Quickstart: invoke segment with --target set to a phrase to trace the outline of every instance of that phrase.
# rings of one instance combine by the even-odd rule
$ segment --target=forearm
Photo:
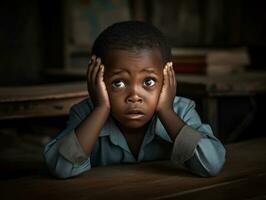
[[[91,166],[90,161],[88,158],[86,161],[79,165],[77,165],[67,159],[59,153],[58,152],[59,147],[60,143],[58,143],[55,138],[45,146],[44,154],[44,158],[47,165],[49,169],[52,174],[59,178],[67,178],[78,175],[88,170],[90,170]]]
[[[182,119],[178,116],[176,114],[172,109],[166,109],[158,113],[158,116],[163,125],[167,131],[167,132],[173,141],[174,141],[178,134],[185,124]]]
[[[197,146],[194,151],[192,155],[192,156],[183,163],[178,164],[182,164],[193,173],[203,176],[216,176],[221,170],[225,162],[225,150],[223,146],[217,139],[213,138],[204,137],[199,140]],[[177,153],[177,148],[176,151]],[[174,160],[177,161],[179,160]]]
[[[90,155],[100,133],[100,131],[104,125],[104,124],[108,117],[109,113],[109,108],[96,107],[84,121],[76,128],[75,133],[80,144],[85,154]]]

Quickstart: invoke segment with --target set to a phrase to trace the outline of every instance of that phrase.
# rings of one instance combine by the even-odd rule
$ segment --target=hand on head
[[[167,62],[163,70],[163,84],[157,107],[157,112],[160,112],[168,109],[172,109],[173,101],[175,97],[176,93],[176,82],[175,73],[173,69],[172,62]]]
[[[95,54],[94,56],[93,54],[89,63],[87,73],[87,81],[88,91],[91,98],[95,107],[102,107],[110,109],[110,104],[108,95],[104,81],[104,66],[101,62],[101,58],[96,58]]]
[[[105,83],[104,82],[104,66],[101,61],[101,58],[97,58],[94,54],[91,58],[90,62],[88,67],[87,76],[88,91],[91,98],[95,107],[101,107],[108,108],[110,111],[110,102],[108,94]],[[176,93],[176,82],[175,73],[173,69],[172,62],[167,62],[163,70],[163,84],[156,109],[157,113],[171,109],[172,109],[173,101],[175,97]]]

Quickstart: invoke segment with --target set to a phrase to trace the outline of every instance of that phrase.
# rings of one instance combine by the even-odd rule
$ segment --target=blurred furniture
[[[241,132],[253,119],[255,114],[256,109],[256,103],[253,98],[253,97],[266,94],[266,72],[243,72],[245,73],[234,74],[214,75],[210,76],[202,75],[180,74],[176,75],[177,83],[177,95],[187,96],[193,98],[191,99],[200,97],[202,99],[203,109],[202,107],[203,121],[204,121],[210,124],[213,129],[215,134],[219,137],[229,142],[234,140],[238,137]],[[237,126],[235,130],[230,134],[229,138],[225,138],[226,136],[222,133],[221,128],[221,123],[220,114],[223,108],[220,107],[219,104],[222,100],[235,98],[236,97],[247,98],[251,107],[251,111],[243,119]],[[239,105],[234,105],[236,109]]]
[[[86,84],[80,83],[62,83],[42,85],[29,86],[17,87],[0,87],[0,120],[7,119],[23,118],[34,117],[43,117],[58,116],[67,115],[71,106],[75,103],[79,102],[88,95],[86,87]]]
[[[47,170],[37,167],[29,166],[30,171],[30,175],[21,176],[17,178],[13,177],[8,180],[0,180],[1,195],[1,199],[89,199],[172,199],[196,199],[200,200],[213,199],[264,199],[266,195],[266,137],[232,144],[226,146],[227,151],[226,162],[223,170],[218,176],[209,178],[204,178],[191,174],[180,168],[175,167],[168,161],[147,162],[135,164],[124,164],[108,166],[95,167],[81,176],[75,178],[64,180],[59,180],[49,176]]]
[[[233,141],[238,138],[245,126],[251,122],[255,114],[256,104],[252,98],[254,96],[266,93],[266,73],[255,73],[247,72],[245,73],[214,76],[201,75],[179,74],[176,75],[177,83],[177,95],[185,96],[193,99],[198,98],[202,99],[202,110],[200,111],[203,121],[209,123],[212,127],[216,136],[225,141]],[[35,86],[15,87],[0,87],[0,119],[24,118],[29,117],[58,116],[67,115],[71,106],[88,96],[85,82],[61,83]],[[234,97],[248,97],[252,109],[249,113],[237,126],[236,130],[231,133],[229,137],[225,136],[221,128],[219,116],[221,109],[219,106],[219,102],[223,98],[231,98]],[[85,79],[85,72],[81,71],[64,71],[60,70],[56,76],[72,76],[79,80]]]

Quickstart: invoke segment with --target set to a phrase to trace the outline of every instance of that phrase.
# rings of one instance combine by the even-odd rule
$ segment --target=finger
[[[176,89],[176,75],[173,67],[173,63],[171,69],[172,72],[173,82],[173,84]]]
[[[171,81],[170,70],[170,64],[168,61],[167,66],[167,74],[168,82],[168,86],[171,85]]]
[[[87,78],[89,78],[93,67],[92,66],[94,65],[96,56],[94,55],[93,55],[90,60],[88,65],[87,72]]]
[[[100,64],[96,77],[96,82],[97,84],[101,84],[103,82],[103,78],[104,68],[103,64]]]
[[[172,84],[171,70],[171,64],[169,61],[168,65],[167,72],[169,83],[170,88],[171,87],[173,83]]]
[[[87,77],[87,81],[90,86],[91,86],[92,78],[92,72],[93,72],[96,60],[94,59],[96,59],[95,56],[92,56],[90,63],[88,66]]]
[[[94,63],[95,65],[95,59],[96,57],[97,56],[93,55],[90,60],[88,65],[87,72],[87,88],[90,95],[92,94],[93,90],[92,90],[91,75],[93,69]]]
[[[97,73],[96,81],[98,86],[98,88],[100,91],[101,92],[105,92],[106,90],[106,86],[104,80],[104,66],[102,63],[99,67],[99,69]],[[104,95],[106,94],[102,93],[100,94]]]
[[[164,68],[163,73],[164,77],[164,81],[163,84],[165,88],[168,84],[169,85],[168,71],[167,73],[168,69],[168,62]]]
[[[95,66],[94,64],[93,70],[91,76],[91,80],[93,85],[94,85],[98,82],[96,82],[97,78],[97,74],[99,70],[99,67],[101,63],[101,59],[99,58],[97,58],[96,61]]]
[[[104,65],[99,66],[101,67],[100,75],[101,81],[104,81]]]
[[[175,83],[175,78],[173,69],[172,64],[172,62],[170,62],[169,65],[170,66],[169,69],[169,74],[170,86],[173,87],[174,87]]]
[[[171,77],[172,81],[172,86],[171,87],[174,94],[175,96],[176,94],[176,79],[175,72],[173,68],[173,66],[171,66],[171,75],[172,79]]]
[[[95,59],[95,55],[92,55],[89,61],[88,66],[89,67]]]

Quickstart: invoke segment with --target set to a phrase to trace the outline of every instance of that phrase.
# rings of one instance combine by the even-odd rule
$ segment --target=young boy
[[[201,176],[213,176],[218,174],[225,162],[225,149],[218,139],[214,137],[210,126],[202,123],[196,111],[194,102],[186,98],[176,96],[176,85],[175,74],[170,61],[170,50],[164,37],[160,31],[153,26],[143,22],[128,21],[114,24],[103,31],[96,40],[92,49],[92,56],[88,68],[87,77],[89,97],[71,108],[67,127],[54,139],[45,146],[44,155],[46,162],[51,172],[59,178],[66,178],[78,175],[89,170],[94,166],[118,163],[130,163],[171,158],[174,164],[183,166],[190,171]]]

